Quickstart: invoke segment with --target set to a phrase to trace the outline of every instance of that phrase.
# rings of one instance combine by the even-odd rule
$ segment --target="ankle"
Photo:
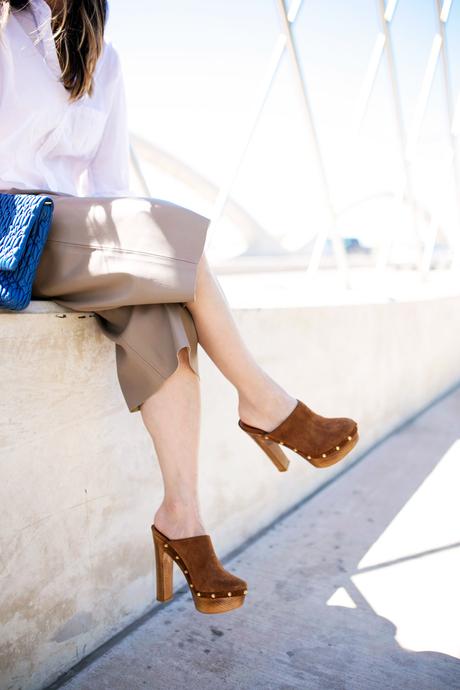
[[[246,423],[269,431],[274,428],[279,424],[290,414],[297,404],[297,399],[276,383],[273,387],[271,392],[256,397],[255,400],[245,394],[239,394],[238,409],[239,417]]]
[[[261,409],[264,407],[268,409],[273,406],[273,402],[284,402],[289,401],[292,397],[283,386],[282,386],[261,368],[260,375],[253,380],[247,380],[244,390],[237,388],[238,396],[239,406],[250,409]]]
[[[172,539],[198,535],[207,533],[203,520],[202,520],[198,503],[194,500],[189,502],[179,501],[170,502],[164,500],[155,513],[153,522],[158,529]]]
[[[258,390],[242,391],[238,391],[238,407],[239,411],[246,410],[249,412],[257,412],[269,413],[276,408],[286,408],[293,404],[296,398],[287,392],[287,390],[274,381],[268,383]]]

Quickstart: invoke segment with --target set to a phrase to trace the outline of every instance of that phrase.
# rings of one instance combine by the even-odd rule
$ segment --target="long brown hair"
[[[107,16],[107,0],[61,0],[59,10],[52,11],[51,25],[62,74],[61,81],[69,93],[69,101],[75,101],[87,93],[90,97],[93,92],[93,75],[97,61],[102,51],[104,32]],[[11,9],[21,10],[27,7],[29,0],[0,0],[0,31],[6,23]]]

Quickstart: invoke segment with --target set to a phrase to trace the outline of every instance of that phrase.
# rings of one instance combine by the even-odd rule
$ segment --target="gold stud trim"
[[[178,560],[179,560],[179,556],[176,556],[175,559]]]
[[[312,459],[311,456],[307,456],[307,459],[310,460]]]
[[[184,573],[187,574],[188,574],[188,570],[184,570]]]
[[[164,547],[167,548],[168,546],[168,544],[166,543],[164,543]]]
[[[191,583],[190,582],[190,587],[192,588],[195,586]]]
[[[220,597],[221,599],[224,595],[223,594],[218,597],[216,593],[209,593],[195,592],[196,596],[207,598],[211,598],[215,599]],[[237,596],[241,596],[240,590],[239,590],[235,592],[227,592],[227,596],[229,597],[234,595]],[[249,591],[246,589],[244,590],[243,590],[242,594],[246,595]],[[191,588],[193,585],[190,584]]]
[[[349,442],[350,441],[352,440],[352,436],[348,436],[347,438]]]
[[[294,451],[297,452],[298,452],[298,449],[297,448],[293,448]]]
[[[268,435],[264,435],[265,440],[266,439],[269,439],[269,436]]]
[[[328,457],[327,456],[326,453],[323,453],[322,456],[324,458]]]
[[[336,446],[336,450],[339,451],[340,450],[340,446]]]

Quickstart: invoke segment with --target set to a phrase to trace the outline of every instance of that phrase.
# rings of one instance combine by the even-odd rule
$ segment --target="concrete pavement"
[[[387,690],[453,690],[460,687],[460,503],[457,496],[460,483],[460,387],[388,438],[312,496],[224,561],[225,567],[248,580],[250,590],[243,608],[215,616],[197,613],[188,590],[145,617],[143,622],[96,652],[83,664],[51,687],[72,690],[180,690]],[[320,471],[305,464],[305,471]],[[274,475],[273,481],[282,481],[282,475]],[[292,452],[292,462],[302,461]]]

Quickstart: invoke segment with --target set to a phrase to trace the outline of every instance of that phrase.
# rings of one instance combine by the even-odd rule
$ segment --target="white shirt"
[[[112,196],[133,194],[129,179],[129,138],[124,80],[118,55],[112,44],[104,40],[104,46],[95,69],[93,94],[69,104],[68,92],[59,81],[61,72],[51,28],[51,9],[45,0],[30,0],[27,8],[18,12],[12,11],[5,27],[0,33],[0,188],[45,189],[82,196]],[[34,46],[37,37],[42,39]]]

